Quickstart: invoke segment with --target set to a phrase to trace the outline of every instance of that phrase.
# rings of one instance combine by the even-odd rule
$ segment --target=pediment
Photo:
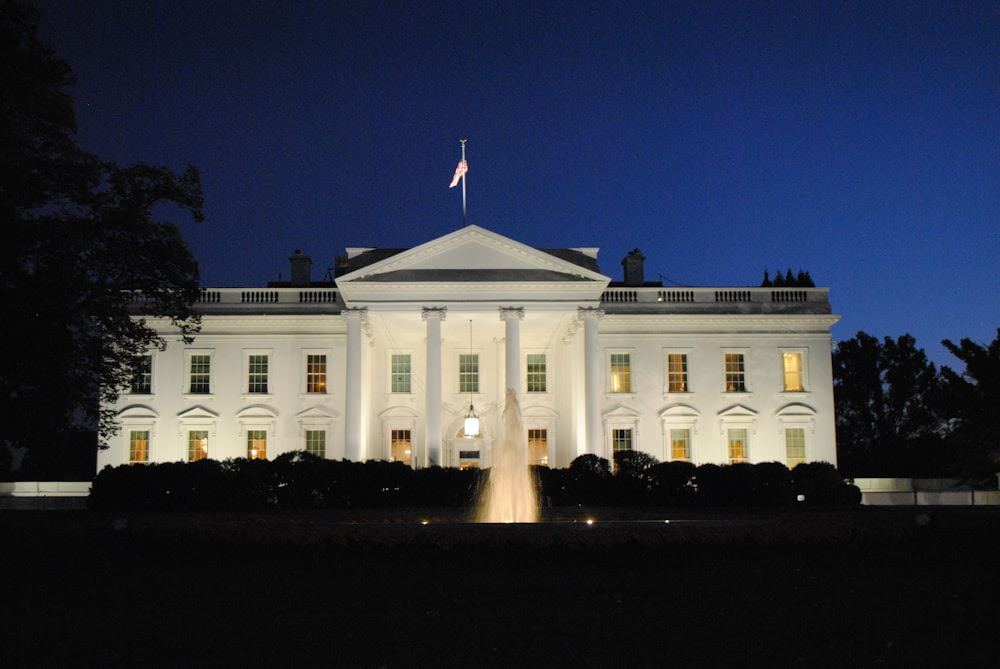
[[[218,418],[218,413],[210,410],[201,405],[197,405],[177,414],[177,418],[181,420],[204,419],[209,419],[213,420]]]
[[[274,418],[277,416],[277,412],[272,408],[265,405],[250,405],[239,411],[235,416],[239,419],[268,418]]]
[[[686,404],[674,404],[662,410],[659,414],[661,418],[674,418],[685,417],[696,418],[700,416],[700,412],[695,408]]]
[[[630,408],[620,405],[619,405],[601,414],[604,419],[615,418],[638,418],[640,414],[636,411]]]
[[[737,404],[729,407],[719,412],[718,415],[721,418],[755,418],[759,413],[743,405]]]
[[[816,411],[811,407],[802,403],[790,403],[780,408],[776,413],[777,416],[785,417],[796,416],[807,416],[812,417],[816,415]]]
[[[597,268],[593,250],[565,249],[559,253],[536,249],[478,226],[472,225],[406,250],[373,261],[337,278],[337,286],[347,303],[361,300],[384,301],[386,294],[399,295],[402,289],[407,297],[414,299],[443,296],[453,297],[498,296],[497,287],[509,294],[531,288],[537,292],[541,286],[554,286],[578,299],[597,299],[610,279],[586,265]],[[367,251],[377,258],[374,251]]]
[[[337,413],[324,407],[314,406],[301,411],[295,417],[300,420],[307,419],[334,419],[338,417]]]
[[[124,419],[137,419],[141,418],[154,419],[158,418],[158,412],[153,408],[149,406],[140,404],[133,404],[125,407],[118,412],[118,417]]]

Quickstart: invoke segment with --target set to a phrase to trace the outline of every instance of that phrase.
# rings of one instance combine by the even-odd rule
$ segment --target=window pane
[[[687,354],[668,354],[668,392],[687,392]]]
[[[131,394],[151,394],[152,365],[152,355],[144,355],[135,357],[133,365],[133,371],[131,383]]]
[[[198,430],[195,431],[189,431],[188,446],[188,460],[192,462],[208,458],[208,431]]]
[[[547,392],[546,354],[527,354],[527,392]]]
[[[248,367],[249,371],[248,384],[248,393],[268,393],[268,356],[265,354],[255,354],[249,356]]]
[[[396,393],[411,393],[411,356],[408,354],[393,354],[391,358],[391,392]]]
[[[626,353],[613,353],[611,356],[611,392],[620,393],[624,393],[631,392],[630,367],[630,354]]]
[[[197,354],[190,357],[190,381],[189,392],[193,394],[203,394],[210,393],[210,375],[211,355]]]
[[[267,445],[267,434],[266,430],[248,430],[247,435],[247,459],[266,459]]]
[[[411,431],[403,429],[396,429],[391,430],[390,461],[395,462],[400,462],[411,467],[412,457],[412,452]]]
[[[547,429],[528,429],[528,438],[529,464],[534,465],[548,466],[548,454],[547,433]]]
[[[313,355],[311,354],[307,356],[307,393],[326,393],[326,355]]]
[[[614,452],[625,450],[632,450],[633,446],[632,441],[632,428],[619,429],[617,428],[612,430],[612,446]]]
[[[799,392],[804,390],[802,368],[802,357],[800,353],[783,353],[783,363],[784,391],[789,392]]]
[[[306,430],[305,435],[306,446],[305,450],[309,453],[321,458],[326,458],[325,450],[326,430]]]
[[[805,461],[805,428],[786,428],[785,432],[786,442],[786,464],[789,469]]]
[[[144,464],[148,462],[149,431],[131,431],[129,440],[130,448],[129,460],[130,464]]]
[[[478,354],[460,354],[459,367],[459,389],[460,393],[479,393],[479,387]]]
[[[686,428],[670,429],[671,460],[678,461],[690,461],[690,430]]]
[[[745,378],[744,359],[743,354],[725,354],[725,387],[727,392],[746,392]]]
[[[731,464],[743,462],[747,461],[748,456],[747,441],[747,430],[744,428],[735,429],[728,429],[729,455],[729,460]]]

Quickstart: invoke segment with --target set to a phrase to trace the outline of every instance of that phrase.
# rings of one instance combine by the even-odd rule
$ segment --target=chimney
[[[311,267],[312,263],[311,258],[302,255],[300,250],[296,249],[293,256],[290,257],[291,269],[291,276],[290,285],[293,287],[308,287],[311,283]]]
[[[622,261],[624,269],[624,284],[628,286],[641,286],[645,284],[644,273],[644,263],[645,257],[641,254],[640,250],[637,248],[630,252]]]

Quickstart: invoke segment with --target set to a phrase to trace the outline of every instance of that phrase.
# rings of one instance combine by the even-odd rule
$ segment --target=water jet
[[[475,517],[477,522],[490,523],[526,523],[537,522],[539,518],[538,495],[534,478],[528,462],[528,449],[526,436],[522,425],[520,408],[515,390],[508,388],[502,416],[501,438],[497,447],[481,493]]]

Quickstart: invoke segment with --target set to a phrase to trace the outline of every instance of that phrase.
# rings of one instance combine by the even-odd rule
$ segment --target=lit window
[[[305,430],[305,451],[320,458],[325,458],[326,430]]]
[[[782,357],[783,363],[783,389],[787,392],[800,392],[804,390],[803,378],[802,353],[784,353]]]
[[[800,427],[794,428],[785,428],[786,455],[786,464],[789,469],[793,468],[798,464],[805,462],[805,429]]]
[[[688,391],[688,382],[687,355],[679,353],[672,353],[667,355],[668,371],[668,392],[675,393],[683,393]]]
[[[460,354],[459,365],[459,393],[479,393],[479,375],[478,354]]]
[[[247,430],[247,459],[266,459],[267,455],[267,434],[266,430]]]
[[[133,363],[131,383],[131,394],[150,394],[152,390],[152,355],[142,355],[135,358]]]
[[[248,393],[268,393],[268,355],[264,354],[251,354],[248,360]]]
[[[410,467],[412,460],[412,450],[411,431],[407,429],[392,429],[390,436],[390,446],[391,448],[390,461],[395,462],[400,462]]]
[[[686,428],[670,429],[670,442],[671,452],[670,456],[672,461],[690,461],[691,457],[690,448],[690,429]]]
[[[610,362],[611,382],[611,392],[616,393],[626,393],[631,392],[630,353],[612,353]]]
[[[391,359],[391,392],[396,393],[411,393],[411,358],[410,354],[392,354]]]
[[[208,432],[203,430],[196,430],[188,432],[188,460],[192,462],[208,458]]]
[[[527,392],[533,392],[542,393],[547,392],[547,381],[546,354],[527,354],[527,373],[526,377],[527,385]]]
[[[189,392],[193,394],[205,394],[210,393],[210,384],[211,356],[206,354],[194,354],[190,356],[190,376]]]
[[[326,355],[316,354],[308,354],[306,362],[306,393],[326,393],[326,378],[327,364]],[[265,357],[265,374],[266,372],[266,355]],[[266,385],[266,374],[265,376],[265,387]]]
[[[129,464],[144,464],[148,463],[149,454],[148,450],[149,446],[149,431],[131,431],[129,437]]]
[[[727,392],[746,392],[746,379],[743,354],[739,353],[727,353],[725,356],[725,388]]]
[[[528,441],[529,465],[535,465],[548,466],[548,454],[547,429],[528,429]]]
[[[730,464],[746,462],[748,458],[747,437],[747,428],[730,428],[728,432],[729,460]]]

